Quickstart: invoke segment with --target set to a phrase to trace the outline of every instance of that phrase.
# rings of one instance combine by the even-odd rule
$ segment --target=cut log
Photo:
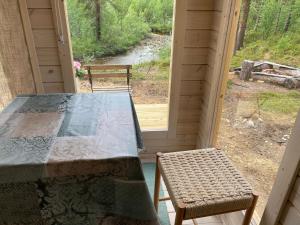
[[[272,65],[274,69],[286,69],[293,70],[297,70],[298,68],[293,67],[285,65],[280,64],[267,61],[265,61],[261,63],[266,64]]]
[[[277,72],[281,74],[283,74],[294,77],[300,77],[300,70],[294,70],[282,69],[280,70],[274,70]]]
[[[240,79],[243,80],[248,81],[250,79],[252,70],[253,70],[254,64],[254,62],[253,61],[245,60],[242,65],[242,68],[240,74]]]
[[[279,74],[275,74],[263,72],[252,72],[252,74],[263,76],[271,77],[286,78],[292,78],[289,76]]]
[[[287,78],[286,80],[285,78],[284,85],[285,87],[289,89],[294,89],[298,87],[299,86],[298,83],[300,82],[295,79],[291,78]]]
[[[261,80],[266,82],[273,83],[278,85],[283,86],[289,89],[291,89],[300,88],[300,78],[296,78],[289,76],[282,75],[276,74],[271,74],[260,72],[252,72],[251,77],[252,79],[257,80]]]

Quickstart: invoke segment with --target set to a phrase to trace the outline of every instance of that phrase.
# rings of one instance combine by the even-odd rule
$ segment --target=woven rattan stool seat
[[[196,150],[163,154],[159,155],[159,161],[158,165],[175,209],[185,207],[185,212],[184,219],[196,218],[240,210],[246,209],[251,206],[253,198],[251,186],[247,182],[234,167],[222,151],[214,149],[204,149],[200,150]]]

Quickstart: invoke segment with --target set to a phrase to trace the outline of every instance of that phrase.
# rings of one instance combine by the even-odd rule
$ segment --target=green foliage
[[[233,83],[233,81],[229,79],[228,81],[227,79],[227,89],[232,89]]]
[[[159,59],[154,61],[141,63],[133,66],[133,70],[132,75],[133,73],[132,79],[135,80],[161,80],[165,81],[169,79],[170,69],[170,61],[171,49],[169,45],[160,50],[159,53]]]
[[[298,111],[300,108],[300,92],[296,91],[290,91],[286,93],[265,92],[260,94],[259,97],[259,104],[261,109],[267,112],[272,112],[286,114],[291,114],[296,115]]]
[[[132,4],[135,10],[139,16],[140,17],[144,18],[145,22],[151,27],[152,32],[163,33],[170,33],[172,29],[173,4],[173,0],[132,0]]]
[[[252,60],[264,60],[273,61],[279,63],[293,66],[300,67],[300,32],[296,33],[291,31],[283,35],[274,35],[266,40],[259,40],[248,43],[245,47],[236,53],[232,60],[232,67],[239,67],[243,60],[247,59]]]
[[[83,57],[86,55],[94,55],[95,51],[95,48],[97,48],[95,41],[94,33],[92,29],[90,29],[93,23],[92,18],[88,17],[86,12],[85,9],[85,5],[76,0],[68,0],[68,11],[69,21],[71,33],[73,52],[75,57]]]
[[[168,67],[170,66],[171,50],[171,46],[169,45],[163,48],[159,51],[159,59],[157,63],[162,67]]]
[[[289,65],[300,66],[300,0],[251,0],[251,6],[247,26],[245,43],[244,48],[237,52],[232,61],[232,66],[236,67],[240,66],[242,61],[246,59],[255,60],[267,60]],[[290,16],[290,24],[288,22]]]
[[[160,33],[169,33],[172,28],[172,16],[173,0],[101,0],[101,15],[100,20],[101,38],[100,42],[96,40],[96,21],[95,4],[100,0],[68,0],[68,10],[74,57],[77,58],[90,58],[99,57],[107,55],[112,55],[124,52],[144,38],[151,30]]]
[[[269,39],[274,34],[284,34],[286,25],[289,15],[291,16],[291,21],[290,26],[288,30],[295,31],[300,31],[299,27],[300,25],[299,16],[300,18],[300,0],[252,0],[250,10],[249,17],[247,25],[247,41],[253,41],[253,35],[258,39]]]

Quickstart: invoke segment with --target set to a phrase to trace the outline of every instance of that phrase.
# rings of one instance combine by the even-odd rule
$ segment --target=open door
[[[277,176],[260,224],[263,225],[275,225],[279,224],[284,225],[295,225],[300,223],[300,156],[300,138],[300,112],[299,112],[292,135],[287,146],[286,150],[279,168]]]

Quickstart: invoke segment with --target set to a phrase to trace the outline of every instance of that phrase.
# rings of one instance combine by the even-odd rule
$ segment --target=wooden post
[[[92,68],[88,67],[88,77],[91,88],[92,94],[93,92],[93,85],[92,78],[91,69]]]
[[[243,80],[247,81],[251,77],[251,73],[253,69],[254,65],[254,62],[253,61],[245,60],[242,65],[242,68],[240,74],[240,79]]]

